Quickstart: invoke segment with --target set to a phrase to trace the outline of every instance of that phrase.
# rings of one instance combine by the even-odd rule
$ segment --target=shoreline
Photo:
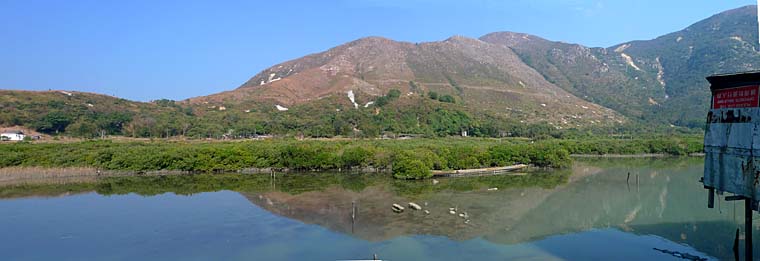
[[[223,174],[230,173],[255,175],[277,173],[283,174],[302,173],[329,173],[333,172],[346,173],[377,174],[393,174],[389,169],[379,169],[370,167],[366,167],[357,169],[352,169],[306,170],[298,170],[286,168],[246,168],[238,170],[205,172],[201,171],[161,170],[138,171],[130,170],[103,170],[92,167],[23,167],[15,166],[11,167],[0,168],[0,186],[19,185],[40,183],[47,183],[54,181],[65,183],[69,180],[73,182],[98,178],[113,177],[146,176],[183,175],[206,174]],[[687,155],[651,154],[571,154],[571,159],[596,158],[623,159],[646,158],[687,157],[703,157],[705,154],[695,153]],[[432,170],[436,174],[466,172],[469,170]]]
[[[570,157],[573,158],[654,158],[677,157],[703,157],[706,155],[703,153],[691,153],[687,155],[656,154],[571,154]]]
[[[349,173],[374,174],[390,174],[389,170],[382,170],[373,168],[351,169],[342,169],[311,171],[302,171],[285,168],[248,168],[235,171],[221,171],[211,172],[168,170],[135,171],[127,170],[100,170],[96,168],[86,167],[66,167],[58,168],[36,167],[7,167],[5,168],[0,168],[0,186],[8,186],[41,183],[50,183],[50,181],[57,181],[56,183],[80,182],[84,180],[92,180],[97,178],[116,177],[164,176],[206,174],[240,174],[253,175],[277,173],[281,174],[304,173],[328,173],[332,172]]]

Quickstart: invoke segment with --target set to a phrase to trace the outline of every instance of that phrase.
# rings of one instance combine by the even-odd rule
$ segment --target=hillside
[[[442,41],[419,43],[400,42],[380,37],[363,38],[314,54],[273,66],[258,73],[236,89],[183,101],[159,100],[151,102],[135,102],[98,94],[57,91],[40,92],[0,90],[0,127],[20,126],[53,135],[62,133],[73,136],[125,135],[135,137],[189,136],[198,138],[247,137],[264,134],[316,137],[352,136],[375,137],[386,134],[416,134],[428,136],[457,135],[467,131],[470,135],[495,137],[512,136],[532,137],[663,131],[682,131],[672,125],[701,129],[710,91],[704,77],[713,74],[757,69],[760,63],[755,6],[747,6],[718,14],[679,31],[652,40],[628,42],[607,48],[591,48],[580,45],[552,41],[528,34],[505,32],[490,33],[478,39],[456,36]]]
[[[704,112],[709,108],[709,85],[703,77],[719,73],[731,73],[760,69],[760,45],[758,41],[758,30],[756,6],[747,6],[719,14],[697,23],[681,31],[669,34],[650,41],[634,41],[609,49],[626,47],[625,51],[652,74],[657,73],[658,63],[662,69],[662,81],[666,95],[661,107],[652,112],[652,118],[661,118],[679,125],[701,127],[704,123]]]
[[[643,71],[637,65],[629,63],[621,54],[602,48],[591,48],[576,44],[549,41],[536,36],[509,32],[501,32],[486,35],[480,38],[484,41],[506,46],[518,53],[524,62],[539,72],[549,81],[573,94],[592,102],[607,106],[630,117],[640,118],[648,112],[653,104],[665,96],[662,86],[659,86],[656,76]]]
[[[0,90],[0,126],[22,126],[49,134],[65,133],[70,136],[93,137],[101,135],[128,135],[137,137],[158,136],[170,125],[180,122],[188,122],[188,115],[186,110],[167,101],[160,101],[152,103],[135,102],[110,96],[90,93],[70,91],[20,91]]]
[[[577,127],[603,123],[621,123],[625,119],[611,110],[583,100],[547,81],[535,70],[524,63],[511,49],[470,38],[455,36],[444,41],[417,44],[394,41],[377,37],[365,38],[316,54],[274,66],[258,74],[237,89],[218,94],[190,99],[189,104],[206,103],[224,105],[226,109],[234,108],[240,110],[248,109],[236,105],[254,102],[274,107],[278,105],[287,107],[316,101],[331,96],[343,96],[343,102],[350,105],[349,92],[353,94],[358,104],[363,106],[392,89],[399,89],[404,96],[423,96],[433,92],[443,95],[450,95],[468,111],[486,111],[494,115],[516,119],[528,123],[547,122],[562,127]]]
[[[541,73],[546,79],[560,87],[585,99],[611,108],[628,116],[650,122],[661,122],[691,127],[701,127],[704,123],[702,118],[709,105],[709,85],[704,78],[712,74],[737,72],[760,69],[760,56],[758,44],[756,6],[747,6],[718,14],[679,31],[652,40],[627,42],[608,48],[590,48],[579,45],[548,41],[535,36],[505,32],[484,35],[481,40],[510,47],[529,65]]]

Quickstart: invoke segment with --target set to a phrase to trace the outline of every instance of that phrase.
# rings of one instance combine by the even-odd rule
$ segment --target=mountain
[[[327,51],[277,65],[263,71],[235,90],[213,95],[191,99],[191,103],[209,103],[232,104],[254,101],[275,106],[289,106],[311,102],[333,95],[343,96],[346,103],[350,103],[348,92],[361,99],[363,104],[396,88],[407,96],[418,96],[433,92],[452,96],[464,106],[472,110],[487,111],[495,115],[519,119],[524,122],[537,122],[546,121],[556,125],[570,127],[593,124],[597,122],[621,122],[625,119],[614,111],[576,97],[558,86],[547,81],[537,71],[523,63],[518,55],[510,48],[456,35],[444,41],[414,44],[375,37],[365,38],[336,47]]]
[[[704,78],[712,74],[740,72],[760,69],[760,55],[758,43],[756,6],[748,6],[724,12],[699,22],[683,30],[646,41],[633,41],[606,48],[590,48],[579,45],[548,41],[535,36],[505,32],[488,34],[479,39],[488,42],[503,45],[512,49],[530,66],[538,71],[549,81],[566,90],[587,100],[616,110],[627,116],[650,121],[660,121],[683,126],[700,127],[704,124],[703,116],[709,105],[709,85]]]
[[[704,77],[712,74],[738,72],[757,69],[760,63],[755,6],[747,6],[718,14],[679,31],[652,40],[627,42],[607,48],[593,48],[580,45],[552,41],[528,34],[505,32],[491,33],[477,39],[456,36],[444,41],[413,44],[374,37],[361,39],[332,49],[271,67],[253,77],[237,89],[225,93],[192,99],[191,102],[224,102],[231,103],[254,100],[263,103],[292,105],[304,103],[351,91],[366,99],[383,94],[390,89],[399,89],[403,92],[422,93],[431,91],[453,95],[471,110],[481,110],[526,122],[546,121],[561,127],[588,126],[595,122],[618,123],[630,119],[650,123],[695,127],[702,127],[704,112],[708,109],[709,89]]]
[[[659,98],[665,96],[662,86],[659,86],[656,76],[646,73],[635,64],[627,60],[624,55],[602,48],[591,48],[575,44],[549,41],[536,36],[509,32],[487,34],[480,39],[484,41],[505,46],[510,48],[520,55],[521,59],[527,64],[538,71],[549,81],[573,94],[592,102],[607,106],[630,117],[642,117],[652,104],[649,99]]]
[[[275,134],[319,137],[358,136],[374,137],[386,133],[407,133],[444,136],[466,132],[479,136],[563,136],[567,129],[579,134],[591,130],[601,133],[639,131],[643,128],[653,128],[662,131],[674,125],[698,129],[704,126],[703,117],[708,108],[709,89],[704,77],[712,74],[756,70],[760,65],[760,46],[757,42],[756,6],[747,6],[718,14],[679,31],[650,40],[626,42],[607,48],[593,48],[575,44],[552,41],[528,34],[509,32],[491,33],[476,39],[459,36],[436,42],[415,43],[401,42],[379,37],[362,38],[327,50],[273,66],[258,73],[236,89],[177,102],[164,100],[147,103],[133,102],[107,96],[81,93],[71,96],[56,92],[1,91],[0,96],[0,126],[21,126],[49,133],[65,132],[79,136],[93,136],[92,132],[147,137],[183,135],[198,137],[245,136],[255,134]]]

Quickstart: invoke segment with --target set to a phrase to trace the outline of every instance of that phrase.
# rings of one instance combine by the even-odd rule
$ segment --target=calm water
[[[100,180],[98,184],[48,185],[25,189],[0,188],[0,243],[0,260],[322,260],[369,259],[375,254],[383,260],[679,260],[677,252],[710,259],[734,259],[731,250],[735,229],[743,224],[743,204],[722,201],[713,210],[706,207],[706,192],[698,181],[702,171],[701,159],[622,160],[585,160],[569,170],[515,177],[441,179],[440,183],[395,181],[380,175],[340,174],[278,175],[275,181],[267,175],[246,176],[236,175],[115,179]],[[405,205],[412,200],[431,213],[407,210],[399,214],[391,212],[391,203]],[[468,214],[467,219],[449,213],[449,207]]]

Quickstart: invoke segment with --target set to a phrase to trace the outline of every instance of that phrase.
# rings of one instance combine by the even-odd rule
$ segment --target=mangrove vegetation
[[[553,140],[455,138],[439,139],[383,140],[307,140],[279,139],[255,141],[221,142],[154,141],[150,142],[100,140],[63,143],[38,143],[24,142],[0,145],[0,167],[42,167],[49,168],[90,167],[105,170],[132,171],[136,172],[162,170],[192,172],[222,172],[270,169],[300,171],[348,170],[373,171],[392,171],[395,177],[405,179],[423,179],[432,176],[431,170],[453,170],[528,164],[538,167],[563,168],[572,165],[571,154],[633,154],[637,153],[683,155],[702,151],[701,140],[695,137],[645,139],[605,139]]]

